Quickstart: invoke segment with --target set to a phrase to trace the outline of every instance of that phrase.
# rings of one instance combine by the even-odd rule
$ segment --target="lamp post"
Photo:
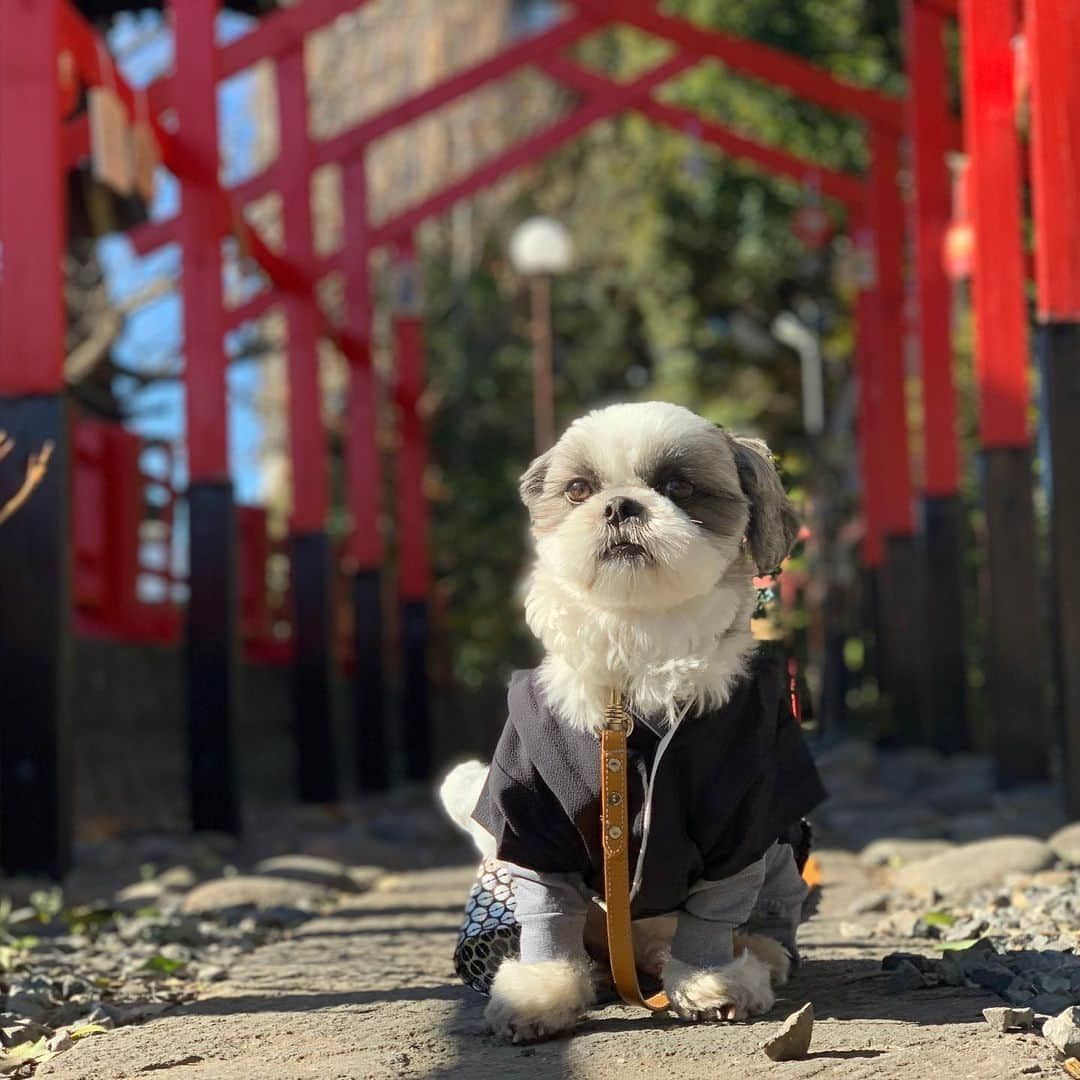
[[[533,348],[533,398],[535,450],[539,454],[553,445],[555,438],[553,373],[553,343],[551,301],[551,280],[554,275],[566,272],[572,263],[572,245],[568,231],[560,222],[550,217],[538,216],[524,220],[514,231],[510,240],[510,257],[515,270],[530,281],[531,329]]]

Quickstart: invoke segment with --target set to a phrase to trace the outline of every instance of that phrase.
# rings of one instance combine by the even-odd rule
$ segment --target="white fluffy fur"
[[[488,766],[477,760],[471,760],[462,763],[452,769],[440,785],[438,795],[441,803],[450,819],[460,828],[471,836],[483,858],[493,858],[497,852],[494,838],[471,817],[487,777]]]
[[[561,581],[541,562],[533,572],[526,600],[526,617],[530,628],[545,645],[546,654],[539,668],[540,683],[548,700],[568,723],[579,729],[598,730],[611,686],[622,686],[632,709],[643,715],[675,718],[681,705],[694,713],[724,705],[754,646],[749,624],[755,601],[749,568],[736,568],[733,574],[712,584],[707,591],[667,609],[625,607],[614,609],[596,602],[586,591]]]
[[[777,941],[767,936],[759,934],[743,934],[735,933],[734,938],[734,950],[737,956],[744,950],[750,951],[769,968],[773,985],[784,986],[788,981],[791,965],[791,958],[786,948]]]
[[[741,547],[742,536],[719,537],[705,531],[661,494],[643,485],[635,470],[659,448],[701,440],[711,426],[691,411],[663,402],[609,406],[576,420],[559,443],[587,448],[590,460],[605,478],[604,500],[579,508],[553,529],[536,531],[536,562],[528,582],[525,604],[527,623],[546,649],[539,680],[549,700],[573,727],[595,731],[600,725],[610,686],[622,687],[632,708],[645,715],[675,717],[684,710],[694,713],[724,705],[754,645],[748,624],[755,605],[752,562]],[[603,531],[603,504],[614,495],[627,495],[646,507],[655,561],[646,566],[597,561],[597,533]]]
[[[491,998],[484,1015],[495,1034],[514,1042],[522,1042],[545,1038],[570,1030],[593,1003],[595,995],[591,975],[585,964],[571,961],[549,961],[527,964],[509,958],[500,965],[491,989]]]
[[[712,1020],[742,1020],[768,1011],[776,1000],[772,989],[769,966],[750,949],[746,949],[730,963],[719,968],[697,968],[672,959],[665,965],[663,982],[673,1010],[682,1019],[691,1021]]]

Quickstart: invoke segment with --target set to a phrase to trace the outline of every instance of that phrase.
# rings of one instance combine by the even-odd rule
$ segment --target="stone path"
[[[823,850],[820,857],[827,884],[819,914],[804,928],[804,966],[770,1016],[749,1024],[688,1026],[614,1005],[593,1012],[574,1037],[528,1047],[503,1046],[484,1032],[481,999],[456,983],[449,959],[471,871],[468,867],[403,873],[384,879],[373,892],[342,897],[335,908],[239,960],[225,979],[197,1000],[177,1006],[148,1023],[80,1040],[72,1049],[39,1067],[36,1076],[64,1080],[116,1080],[165,1074],[178,1080],[306,1080],[405,1077],[518,1080],[557,1077],[684,1080],[730,1076],[874,1078],[901,1076],[908,1080],[1005,1080],[1028,1075],[1065,1076],[1050,1047],[1038,1034],[995,1033],[982,1019],[981,1010],[1003,1002],[979,990],[942,986],[900,992],[880,959],[894,948],[936,954],[932,943],[880,936],[881,913],[850,914],[870,886],[866,871],[853,854]],[[759,1049],[788,1013],[812,1000],[817,1018],[810,1056],[802,1061],[774,1064]]]

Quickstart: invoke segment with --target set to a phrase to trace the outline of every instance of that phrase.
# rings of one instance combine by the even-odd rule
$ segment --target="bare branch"
[[[45,477],[54,447],[53,441],[47,441],[39,452],[30,454],[27,460],[25,478],[20,488],[12,498],[0,508],[0,526],[9,520],[26,502]],[[4,435],[0,435],[0,457],[8,456],[14,444]]]

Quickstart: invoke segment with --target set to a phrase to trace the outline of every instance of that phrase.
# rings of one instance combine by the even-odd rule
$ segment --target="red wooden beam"
[[[865,194],[863,182],[858,177],[826,167],[776,148],[764,145],[737,133],[719,123],[700,116],[692,110],[664,103],[651,97],[634,104],[635,110],[653,121],[715,146],[730,156],[753,163],[772,173],[804,182],[812,180],[819,183],[822,193],[850,208],[861,204]],[[539,65],[546,74],[580,91],[598,93],[618,86],[613,81],[585,69],[567,60],[558,57],[543,62]]]
[[[1074,0],[1028,0],[1027,35],[1031,64],[1031,154],[1035,234],[1035,259],[1039,319],[1044,321],[1080,322],[1080,63],[1080,9]]]
[[[218,80],[226,79],[262,60],[274,59],[301,46],[306,35],[327,25],[343,14],[354,11],[370,0],[305,0],[303,2],[263,18],[251,32],[218,49],[216,65]],[[157,79],[148,88],[151,106],[155,116],[175,102],[175,91],[170,76]]]
[[[856,115],[873,124],[885,127],[898,134],[903,131],[903,102],[878,91],[846,82],[807,62],[770,46],[740,38],[729,33],[665,15],[655,10],[655,0],[571,0],[574,6],[597,17],[617,20],[669,41],[691,56],[718,59],[731,68],[789,90],[801,98],[838,111]]]
[[[937,15],[941,17],[952,18],[956,18],[958,14],[958,0],[914,0],[915,6],[926,11]]]
[[[1021,186],[1020,159],[1015,120],[1012,39],[1017,27],[1012,0],[962,0],[961,9],[965,102],[965,130],[970,161],[970,189],[975,240],[973,287],[975,317],[976,371],[980,400],[980,432],[984,449],[1028,446],[1029,358],[1020,196]]]
[[[695,62],[692,58],[676,56],[629,83],[613,85],[611,91],[590,100],[549,126],[480,166],[471,173],[405,211],[373,228],[371,232],[371,247],[383,246],[410,234],[421,223],[444,212],[457,202],[492,184],[514,171],[540,160],[596,122],[617,114],[649,94],[660,85],[685,70]],[[340,264],[340,253],[326,259],[322,272]]]
[[[61,133],[58,118],[60,94],[57,73],[57,23],[50,4],[0,3],[0,254],[0,396],[9,397],[41,393],[56,394],[63,388],[65,310],[62,299],[61,261],[66,247]],[[38,447],[22,447],[26,454]]]
[[[321,317],[315,298],[308,290],[287,292],[283,298],[288,330],[288,406],[292,493],[292,530],[294,534],[318,533],[325,529],[328,505],[328,455],[323,421],[318,352]],[[286,251],[293,266],[310,281],[314,264],[311,216],[308,103],[302,50],[295,50],[277,58],[277,85],[282,171],[282,211]]]
[[[366,352],[365,358],[356,358],[350,363],[345,436],[346,493],[351,520],[347,553],[356,570],[370,570],[379,567],[383,560],[383,543],[380,525],[382,483],[377,435],[378,377],[370,361],[372,304],[366,166],[363,158],[346,165],[343,181],[344,241],[342,266],[345,282],[346,327]]]
[[[344,132],[316,145],[315,158],[317,164],[346,161],[363,154],[370,142],[425,115],[445,106],[465,94],[503,78],[523,67],[536,63],[581,39],[604,23],[578,16],[570,18],[546,30],[507,47],[492,57],[451,76],[432,87],[404,101],[396,103]]]
[[[904,252],[904,208],[898,181],[900,167],[898,139],[889,132],[873,129],[871,133],[871,159],[870,204],[876,262],[875,313],[874,339],[881,397],[876,423],[880,438],[883,498],[882,519],[887,536],[910,536],[914,533],[913,497],[906,402]]]
[[[910,0],[905,8],[906,59],[909,85],[908,114],[913,161],[914,197],[910,205],[915,251],[915,270],[918,310],[917,323],[923,403],[924,447],[924,489],[928,497],[954,495],[959,491],[959,461],[951,329],[951,286],[945,270],[942,253],[951,215],[951,181],[947,161],[951,121],[948,104],[947,70],[942,16],[924,4]]]
[[[310,159],[312,167],[332,163],[345,163],[363,155],[370,142],[392,130],[450,103],[463,95],[554,53],[597,29],[597,21],[578,17],[569,19],[545,31],[519,42],[412,97],[394,104],[334,137],[313,144]],[[280,186],[278,169],[282,158],[278,159],[264,170],[230,189],[235,201],[244,204],[257,200]],[[131,233],[137,252],[144,253],[172,240],[173,234],[169,220],[141,227]]]
[[[178,133],[175,140],[181,149],[188,168],[181,178],[183,213],[177,230],[183,246],[183,271],[181,278],[184,329],[188,464],[191,482],[228,480],[229,475],[223,305],[222,296],[222,267],[218,203],[218,138],[214,40],[215,0],[174,0],[172,10],[174,23]]]
[[[225,310],[224,315],[224,324],[227,331],[235,329],[245,323],[259,318],[279,302],[282,298],[272,289],[264,289],[240,304]]]
[[[885,526],[883,516],[883,485],[880,417],[882,393],[880,383],[880,374],[878,336],[875,332],[877,324],[877,301],[872,289],[860,287],[856,295],[853,313],[854,325],[854,368],[857,394],[856,429],[861,495],[861,509],[864,527],[860,548],[861,563],[867,568],[876,569],[883,565],[885,557]],[[873,263],[873,235],[868,226],[857,219],[853,229],[853,241],[867,263]]]

